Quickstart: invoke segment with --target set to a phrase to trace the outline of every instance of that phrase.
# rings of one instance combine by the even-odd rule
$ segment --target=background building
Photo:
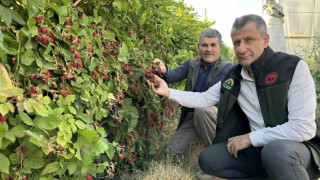
[[[286,48],[288,53],[299,54],[301,53],[303,49],[309,49],[312,45],[315,34],[320,33],[320,0],[278,0],[278,2],[283,8],[285,16],[284,17],[284,27],[286,42]]]

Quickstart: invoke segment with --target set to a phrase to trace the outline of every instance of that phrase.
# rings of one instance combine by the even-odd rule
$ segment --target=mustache
[[[246,53],[239,53],[238,56],[243,57],[250,56],[252,54],[248,52],[244,52]]]

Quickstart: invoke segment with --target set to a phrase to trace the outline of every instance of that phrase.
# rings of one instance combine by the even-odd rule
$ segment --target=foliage
[[[37,179],[84,179],[112,177],[118,170],[145,167],[144,160],[153,156],[168,153],[167,150],[159,149],[152,139],[158,138],[163,126],[162,106],[166,104],[145,85],[144,78],[151,78],[158,68],[151,66],[151,60],[156,57],[163,59],[167,64],[178,63],[188,57],[196,55],[197,49],[196,43],[199,32],[209,27],[213,23],[196,21],[194,13],[190,13],[192,8],[186,7],[183,1],[177,2],[173,0],[105,0],[74,0],[0,0],[1,29],[0,34],[0,92],[0,179],[12,178],[19,179],[30,177]]]
[[[320,35],[318,34],[317,33],[314,37],[314,39],[312,47],[307,51],[305,51],[304,59],[307,61],[309,66],[314,80],[316,85],[317,103],[320,103],[320,68],[319,70],[320,64]],[[319,121],[320,113],[320,108],[318,105],[317,110],[317,118]]]

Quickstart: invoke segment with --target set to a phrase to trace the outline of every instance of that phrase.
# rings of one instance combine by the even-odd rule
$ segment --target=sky
[[[236,17],[239,17],[246,14],[255,14],[260,15],[264,17],[264,13],[262,7],[265,1],[259,0],[183,0],[188,6],[192,6],[199,15],[198,19],[203,20],[205,16],[205,12],[206,10],[206,15],[209,21],[216,21],[212,28],[216,29],[222,34],[222,39],[227,46],[232,47],[232,43],[230,35],[231,28],[234,21]]]

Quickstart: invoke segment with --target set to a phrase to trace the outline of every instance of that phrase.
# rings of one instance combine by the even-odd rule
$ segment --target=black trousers
[[[312,159],[311,154],[307,147],[304,144],[288,140],[281,140],[270,143],[263,147],[255,147],[251,146],[243,150],[238,152],[238,159],[228,153],[226,142],[218,143],[211,146],[202,151],[199,156],[199,165],[204,173],[227,179],[239,179],[243,180],[252,179],[258,180],[261,179],[284,180],[302,180],[317,179],[319,176],[318,169]]]

